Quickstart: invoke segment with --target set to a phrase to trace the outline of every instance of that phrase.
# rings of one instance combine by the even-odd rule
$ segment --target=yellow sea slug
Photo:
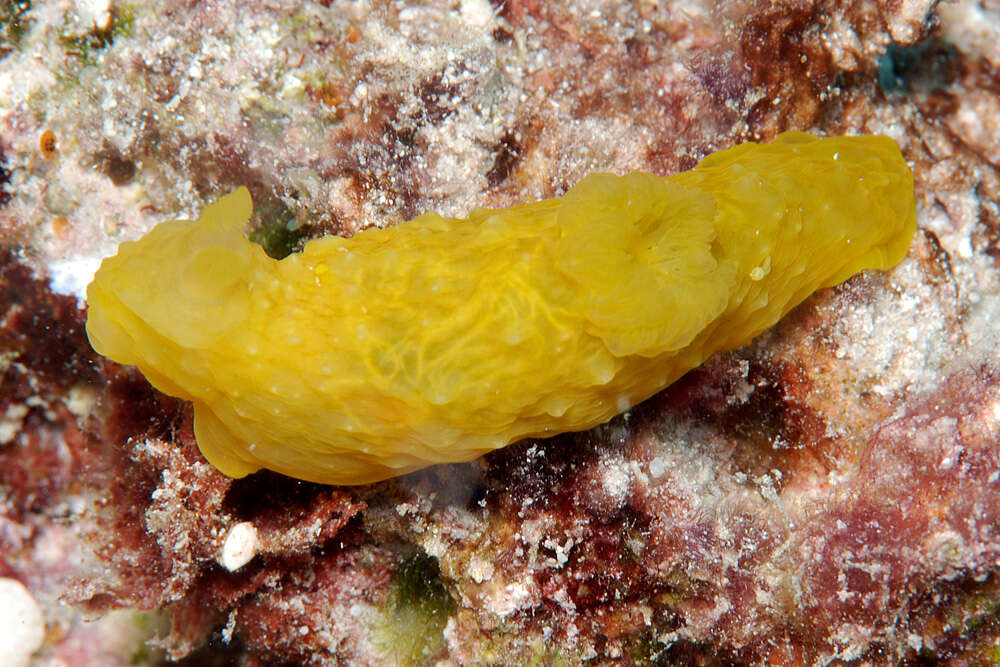
[[[893,140],[881,136],[820,138],[788,132],[766,146],[749,143],[710,156],[692,170],[663,178],[646,173],[589,175],[562,197],[502,210],[476,209],[464,220],[428,213],[395,227],[309,241],[302,252],[274,261],[243,235],[253,205],[243,187],[206,208],[199,221],[167,221],[105,260],[88,289],[88,334],[96,351],[120,363],[136,365],[157,389],[194,402],[195,435],[205,457],[227,475],[242,476],[265,467],[306,481],[361,485],[436,463],[468,460],[522,438],[587,429],[649,397],[716,352],[745,344],[817,289],[839,283],[860,270],[890,268],[904,257],[916,228],[912,175]]]

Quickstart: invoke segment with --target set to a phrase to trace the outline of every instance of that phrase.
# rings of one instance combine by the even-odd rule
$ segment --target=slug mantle
[[[135,364],[160,391],[194,402],[195,436],[205,457],[225,474],[240,477],[265,467],[300,479],[333,484],[365,484],[437,463],[469,460],[519,439],[590,428],[654,394],[717,351],[733,349],[751,340],[817,289],[837,284],[864,269],[887,269],[904,258],[916,228],[912,175],[893,140],[881,136],[820,138],[787,132],[768,145],[748,143],[707,157],[694,169],[664,178],[641,172],[620,176],[592,173],[562,197],[502,210],[476,209],[464,220],[427,213],[396,227],[368,230],[350,239],[327,237],[310,241],[301,253],[274,261],[243,235],[253,205],[244,187],[206,207],[198,221],[166,221],[104,261],[88,289],[87,333],[95,350],[121,364]]]

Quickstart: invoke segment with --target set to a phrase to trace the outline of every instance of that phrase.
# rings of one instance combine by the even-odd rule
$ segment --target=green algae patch
[[[441,573],[436,559],[420,551],[404,559],[394,575],[388,596],[380,609],[380,617],[373,631],[373,642],[384,656],[392,659],[401,665],[414,666],[427,664],[444,646],[443,632],[448,619],[456,608],[456,604],[441,579]]]

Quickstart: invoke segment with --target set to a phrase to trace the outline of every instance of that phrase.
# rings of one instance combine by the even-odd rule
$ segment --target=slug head
[[[263,256],[263,250],[245,239],[242,230],[252,211],[252,202],[247,188],[241,188],[206,207],[198,221],[179,220],[162,223],[140,240],[121,244],[116,255],[105,259],[87,290],[88,311],[87,334],[95,351],[120,363],[138,365],[156,386],[169,393],[178,389],[175,383],[164,378],[158,370],[164,363],[173,363],[185,353],[204,349],[245,323],[250,311],[249,286],[256,255]]]

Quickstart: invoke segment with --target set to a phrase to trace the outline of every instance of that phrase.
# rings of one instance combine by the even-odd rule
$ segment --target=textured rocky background
[[[30,621],[0,639],[0,648],[39,665],[270,664],[879,664],[1000,664],[1000,273],[1000,5],[996,1],[776,2],[459,0],[427,2],[83,2],[14,0],[0,6],[0,609]],[[558,195],[590,171],[680,171],[711,151],[794,128],[823,134],[886,133],[899,142],[916,175],[919,231],[908,259],[889,275],[863,275],[814,296],[751,345],[711,361],[653,399],[591,432],[521,443],[470,464],[439,467],[372,487],[326,488],[263,473],[233,482],[208,467],[194,446],[188,407],[151,389],[137,372],[102,360],[87,346],[82,290],[101,257],[165,219],[188,216],[235,185],[249,185],[257,204],[254,238],[278,255],[314,236],[395,224],[429,208],[446,214]]]

